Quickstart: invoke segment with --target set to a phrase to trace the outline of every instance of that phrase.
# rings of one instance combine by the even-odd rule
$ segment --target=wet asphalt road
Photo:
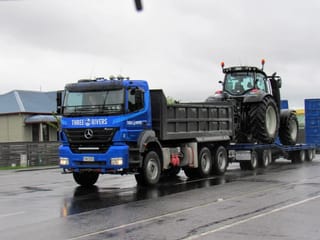
[[[312,163],[292,164],[288,161],[278,161],[267,169],[259,169],[255,171],[242,171],[238,168],[238,164],[232,164],[225,176],[189,181],[182,172],[174,179],[164,180],[155,188],[138,188],[133,176],[127,176],[107,175],[101,176],[96,186],[90,189],[85,189],[76,186],[71,175],[62,175],[59,169],[55,169],[32,171],[0,171],[0,227],[1,239],[82,239],[86,240],[93,239],[228,239],[232,240],[247,239],[320,239],[320,155]]]

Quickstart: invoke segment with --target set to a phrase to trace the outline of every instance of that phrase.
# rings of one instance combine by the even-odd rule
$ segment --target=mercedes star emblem
[[[91,129],[86,129],[84,132],[84,137],[89,140],[90,139],[94,138],[93,137],[93,130]]]

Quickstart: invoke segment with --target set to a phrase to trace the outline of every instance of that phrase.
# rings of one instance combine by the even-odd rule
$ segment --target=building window
[[[44,123],[39,123],[41,124],[32,124],[32,141],[35,142],[48,142],[49,140],[49,127],[48,125]]]
[[[39,124],[32,124],[32,141],[35,142],[39,142]]]

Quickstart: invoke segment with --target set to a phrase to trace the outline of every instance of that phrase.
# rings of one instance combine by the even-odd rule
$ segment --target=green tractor
[[[281,78],[275,73],[268,77],[263,70],[265,61],[262,59],[262,68],[247,66],[240,66],[225,68],[223,62],[221,64],[224,75],[225,73],[224,82],[220,81],[223,87],[223,91],[217,91],[215,95],[207,99],[208,102],[213,101],[224,101],[226,100],[234,102],[235,132],[235,141],[238,143],[258,143],[269,144],[274,143],[279,135],[280,142],[284,145],[295,145],[298,137],[298,123],[295,110],[280,110],[281,100],[280,96]]]

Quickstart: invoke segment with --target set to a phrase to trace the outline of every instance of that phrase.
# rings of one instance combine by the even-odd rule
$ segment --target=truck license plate
[[[83,159],[84,162],[94,162],[95,161],[94,157],[90,156],[84,156]]]

